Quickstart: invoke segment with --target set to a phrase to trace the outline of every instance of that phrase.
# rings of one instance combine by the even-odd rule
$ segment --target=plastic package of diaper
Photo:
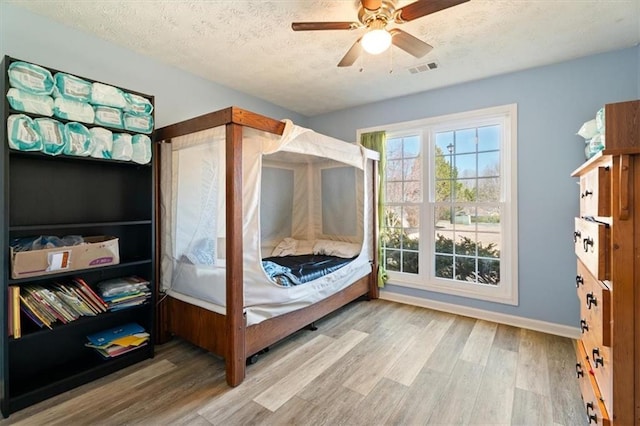
[[[62,97],[80,102],[90,102],[92,85],[91,83],[78,77],[62,72],[54,74],[54,80],[55,84],[53,93],[55,97]]]
[[[124,95],[124,92],[120,89],[113,86],[95,82],[92,85],[90,102],[95,105],[99,105],[110,106],[123,109],[128,105]]]
[[[117,133],[113,135],[112,159],[116,160],[129,161],[131,160],[133,151],[132,144],[132,136],[128,134],[122,133]]]
[[[7,93],[7,99],[10,105],[13,109],[48,116],[53,116],[54,99],[47,95],[35,95],[26,91],[14,88],[10,88]]]
[[[28,116],[21,114],[16,114],[8,116],[7,123],[8,144],[10,148],[22,151],[40,151],[42,148],[42,142],[40,136],[36,130],[34,121]]]
[[[75,122],[65,123],[65,146],[63,153],[67,155],[80,156],[89,156],[91,153],[91,133],[84,125]]]
[[[97,158],[112,159],[113,133],[107,129],[99,127],[95,127],[90,129],[92,145],[91,157]]]
[[[596,135],[598,131],[595,118],[584,123],[578,131],[577,134],[583,138],[588,141]]]
[[[124,110],[125,112],[136,115],[150,115],[153,110],[153,105],[147,98],[137,95],[130,93],[126,92],[124,93],[127,104]]]
[[[148,134],[152,132],[153,128],[153,117],[146,115],[135,115],[127,113],[123,113],[124,124],[124,128],[130,131]]]
[[[95,116],[94,121],[96,124],[122,129],[123,127],[123,120],[122,113],[120,109],[111,107],[98,105],[99,106],[94,106]]]
[[[597,111],[595,121],[596,119],[596,125],[597,131],[604,135],[605,131],[605,111],[604,107],[602,108],[601,108]]]
[[[10,64],[8,68],[8,72],[9,82],[12,87],[20,89],[36,95],[49,95],[53,92],[54,82],[52,74],[46,69],[36,65],[21,61],[17,61]]]
[[[145,135],[137,134],[132,137],[132,153],[131,160],[139,164],[146,164],[150,162],[152,154],[151,147],[151,139]]]
[[[48,118],[38,118],[34,120],[35,124],[35,128],[39,135],[42,141],[42,152],[49,155],[58,155],[64,152],[63,151],[65,146],[65,127],[63,124],[56,120]]]
[[[93,123],[95,114],[93,108],[90,104],[60,97],[55,99],[54,104],[54,115],[59,118],[87,123]]]

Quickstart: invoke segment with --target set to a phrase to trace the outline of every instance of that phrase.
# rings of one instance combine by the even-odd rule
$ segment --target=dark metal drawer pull
[[[581,198],[584,198],[588,196],[593,195],[593,192],[589,190],[585,190],[585,192],[581,194]]]
[[[589,310],[593,306],[597,306],[597,300],[593,293],[591,292],[586,295],[586,304]]]
[[[579,231],[574,231],[574,243],[577,243],[578,241],[581,237],[581,232]]]
[[[590,425],[592,422],[598,424],[597,415],[598,414],[590,412],[594,410],[594,404],[590,402],[589,402],[585,404],[587,405],[586,406],[587,415],[588,419]]]
[[[585,331],[589,331],[589,328],[586,320],[585,319],[581,319],[580,322],[580,327],[583,334]]]
[[[580,275],[576,275],[576,288],[579,288],[580,285],[584,285],[584,278]]]
[[[583,239],[583,247],[585,252],[589,252],[589,248],[587,247],[591,246],[593,249],[594,242],[592,238],[590,237],[588,237]]]
[[[592,351],[592,355],[595,366],[595,368],[598,368],[598,364],[600,364],[602,366],[604,366],[604,358],[600,356],[599,349],[600,348],[594,348]]]
[[[581,363],[576,363],[576,366],[575,366],[577,378],[584,377],[584,371],[583,371]]]

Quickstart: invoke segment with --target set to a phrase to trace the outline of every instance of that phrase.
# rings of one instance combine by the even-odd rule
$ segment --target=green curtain
[[[383,288],[388,278],[387,273],[383,265],[382,236],[384,217],[385,192],[383,187],[385,180],[386,158],[386,131],[377,131],[375,132],[365,133],[361,135],[361,145],[368,149],[376,151],[380,153],[378,180],[378,225],[378,240],[377,244],[378,256],[378,286]]]

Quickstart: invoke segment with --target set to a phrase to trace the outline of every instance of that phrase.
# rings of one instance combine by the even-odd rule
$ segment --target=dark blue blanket
[[[333,256],[319,255],[298,255],[296,256],[268,257],[262,260],[264,270],[271,279],[280,285],[288,287],[303,284],[321,277],[337,270],[351,262],[354,258],[347,259]]]

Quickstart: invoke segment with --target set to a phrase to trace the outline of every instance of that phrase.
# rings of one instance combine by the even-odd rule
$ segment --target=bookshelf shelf
[[[5,56],[1,67],[4,74],[0,81],[4,98],[0,103],[0,111],[4,121],[0,128],[0,171],[3,203],[0,212],[0,239],[3,249],[1,274],[3,287],[0,292],[1,327],[0,338],[0,409],[4,418],[18,410],[153,356],[154,350],[156,256],[155,251],[155,158],[148,164],[99,158],[64,155],[53,156],[38,152],[24,152],[10,149],[8,143],[7,118],[13,114],[23,114],[33,119],[45,117],[10,108],[6,95],[9,88],[8,67],[18,59]],[[35,237],[43,235],[63,237],[67,235],[96,236],[110,236],[118,239],[119,264],[17,279],[11,278],[10,242],[16,238]],[[136,275],[148,281],[152,294],[139,305],[113,312],[109,311],[70,320],[82,312],[53,312],[35,292],[50,290],[66,292],[70,282],[78,277],[89,286],[81,291],[73,290],[67,294],[73,301],[74,295],[82,299],[81,292],[97,291],[98,282]],[[95,348],[85,347],[89,336],[130,323],[136,323],[152,336],[143,347],[104,360]],[[49,310],[53,317],[44,321],[25,307],[32,302],[18,301],[17,292],[23,298],[32,297],[37,308]],[[16,300],[20,306],[17,316],[9,317],[8,308],[14,308]],[[145,97],[153,106],[153,97],[122,88],[126,92]],[[20,337],[15,337],[12,322],[20,322]],[[106,128],[112,132],[134,134],[128,130]],[[84,306],[86,316],[92,311],[89,307]],[[51,117],[64,124],[70,121]],[[43,67],[54,74],[59,70]],[[96,303],[93,312],[102,311]],[[45,327],[48,320],[52,329]],[[89,82],[93,80],[78,76]]]

